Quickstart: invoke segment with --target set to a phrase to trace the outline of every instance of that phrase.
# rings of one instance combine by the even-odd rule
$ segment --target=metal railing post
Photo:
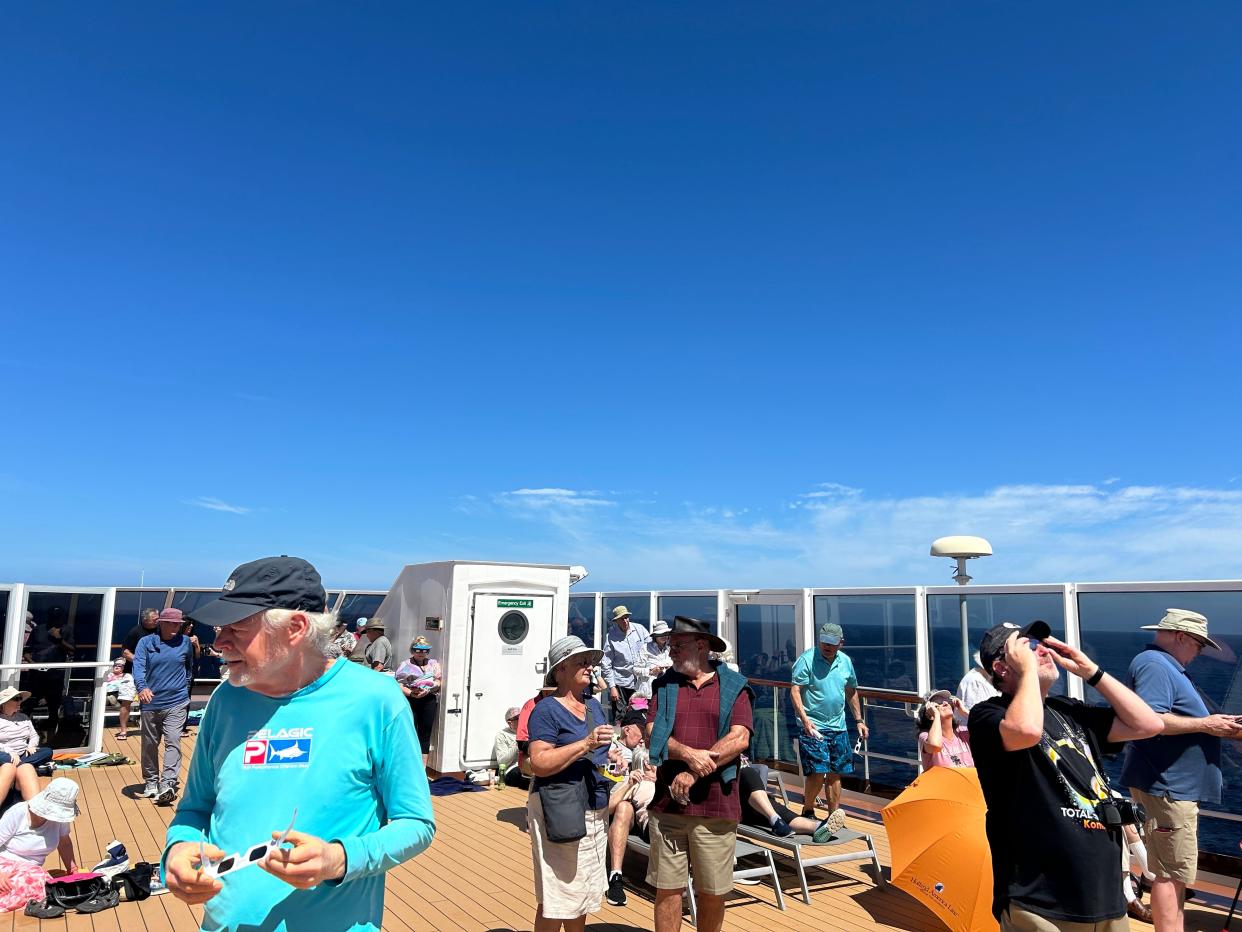
[[[865,737],[863,741],[864,773],[865,784],[870,785],[870,765],[869,742]],[[869,706],[867,697],[863,696],[861,702],[862,718],[865,725],[867,722],[867,714]]]

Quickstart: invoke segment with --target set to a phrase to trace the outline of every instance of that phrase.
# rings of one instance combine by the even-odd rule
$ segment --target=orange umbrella
[[[975,769],[937,766],[923,773],[881,812],[890,842],[893,883],[926,905],[954,932],[997,932],[998,925],[991,912],[992,898],[992,874],[990,853],[985,832],[985,803]]]

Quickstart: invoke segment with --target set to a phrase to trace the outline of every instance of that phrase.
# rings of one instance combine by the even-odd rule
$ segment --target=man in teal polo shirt
[[[272,932],[381,929],[385,872],[429,847],[434,831],[432,806],[408,705],[394,679],[328,654],[335,616],[325,611],[325,595],[316,569],[302,559],[272,556],[234,569],[219,598],[192,612],[193,620],[218,627],[215,644],[229,664],[231,678],[212,695],[201,725],[182,802],[168,830],[163,865],[169,892],[188,903],[205,905],[202,930],[262,929]],[[232,862],[254,865],[229,872]],[[365,715],[346,714],[351,709],[365,709]]]
[[[853,773],[853,751],[850,745],[845,714],[847,703],[862,739],[867,737],[868,729],[862,717],[857,692],[857,680],[852,661],[841,649],[845,640],[842,628],[833,622],[820,626],[816,647],[801,654],[793,666],[791,698],[802,728],[798,735],[804,782],[804,817],[815,818],[814,804],[821,789],[826,786],[828,816],[820,823],[821,829],[833,834],[844,825],[844,812],[840,809],[841,775]]]

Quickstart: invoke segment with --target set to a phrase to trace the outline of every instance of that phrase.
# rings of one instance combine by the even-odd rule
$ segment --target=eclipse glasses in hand
[[[297,812],[296,807],[289,825],[280,835],[267,841],[256,844],[241,853],[233,853],[213,860],[206,854],[204,842],[200,841],[199,846],[200,868],[204,876],[211,878],[218,878],[261,861],[270,851],[280,848],[285,842],[295,823]]]

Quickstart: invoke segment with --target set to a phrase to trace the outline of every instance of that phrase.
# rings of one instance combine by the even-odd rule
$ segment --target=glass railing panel
[[[194,675],[195,679],[220,679],[220,662],[217,658],[208,656],[205,649],[214,644],[217,629],[213,626],[195,622],[192,630],[194,636],[198,638],[200,647],[200,654],[195,663]],[[171,607],[178,609],[185,615],[219,598],[222,590],[174,590]]]
[[[27,607],[34,617],[34,628],[23,644],[22,661],[31,665],[18,672],[18,689],[32,693],[22,704],[22,709],[34,722],[43,743],[55,748],[81,747],[85,744],[90,707],[94,692],[95,668],[38,668],[39,663],[67,663],[96,661],[104,595],[98,593],[30,591]]]
[[[984,633],[998,623],[1009,621],[1022,625],[1039,618],[1048,623],[1055,637],[1065,639],[1064,595],[1059,591],[1042,593],[977,593],[964,586],[964,591],[953,595],[929,594],[927,598],[931,668],[933,688],[955,691],[970,664],[963,668],[960,628],[961,604],[965,601],[968,613],[968,646],[971,653],[975,652]],[[1066,676],[1063,672],[1052,690],[1053,694],[1064,695],[1066,691]]]
[[[385,598],[385,594],[347,593],[341,602],[338,612],[338,619],[346,624],[349,630],[355,631],[358,619],[373,617]]]
[[[568,635],[579,637],[585,644],[591,647],[597,647],[595,610],[596,600],[594,595],[588,596],[571,596],[569,600],[568,621]]]
[[[117,590],[115,600],[110,657],[120,656],[125,638],[138,624],[142,612],[147,609],[152,609],[159,613],[165,607],[168,597],[168,590]]]
[[[753,760],[764,762],[779,762],[797,767],[798,761],[795,739],[796,730],[799,726],[793,706],[788,685],[773,681],[751,678],[750,682],[755,694],[753,710],[753,732],[748,756]]]
[[[795,644],[797,635],[796,607],[791,604],[738,603],[735,608],[737,620],[737,639],[736,656],[741,672],[749,677],[789,682],[792,665],[797,656]]]
[[[1170,606],[1199,612],[1208,618],[1210,635],[1224,650],[1203,652],[1187,666],[1187,674],[1203,694],[1210,711],[1236,715],[1242,713],[1242,666],[1237,659],[1242,652],[1242,591],[1078,592],[1079,623],[1083,650],[1111,674],[1127,684],[1129,662],[1153,640],[1154,632],[1140,630],[1143,625],[1156,624]],[[1242,816],[1242,794],[1230,791],[1242,785],[1242,742],[1222,741],[1222,767],[1225,789],[1221,803],[1202,807]],[[1198,838],[1201,850],[1237,857],[1239,823],[1200,814]],[[1109,773],[1121,793],[1129,790],[1118,784],[1124,753],[1108,761]],[[1101,697],[1094,689],[1086,688],[1085,698],[1088,703],[1101,703]]]
[[[816,634],[824,623],[834,622],[842,627],[845,639],[844,650],[853,663],[860,686],[914,692],[917,687],[916,608],[914,594],[878,595],[815,595],[814,600],[815,621],[812,632]]]
[[[658,617],[671,626],[675,617],[679,615],[694,618],[708,622],[713,633],[718,632],[719,625],[717,597],[715,593],[700,595],[662,596],[657,597],[658,607]],[[741,655],[735,651],[736,657]]]
[[[619,606],[624,606],[631,616],[632,621],[641,625],[649,631],[651,626],[649,593],[631,593],[626,595],[602,596],[602,611],[603,615],[601,627],[605,630],[611,622],[613,610]]]

